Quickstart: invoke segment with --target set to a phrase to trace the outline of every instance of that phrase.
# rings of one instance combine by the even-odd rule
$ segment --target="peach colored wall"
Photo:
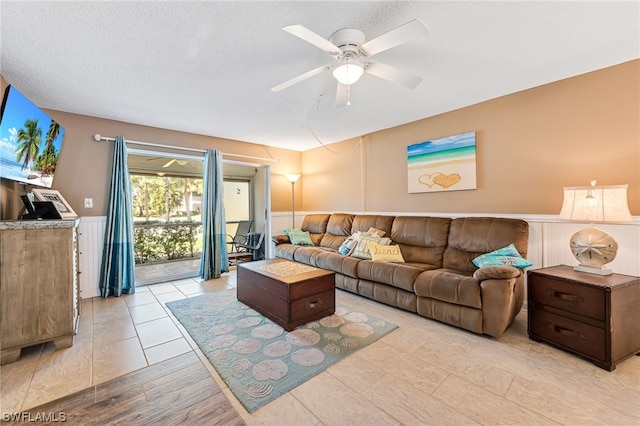
[[[296,211],[443,212],[557,214],[562,203],[562,186],[585,185],[594,178],[601,184],[629,183],[629,202],[632,215],[640,215],[640,59],[630,62],[499,98],[451,112],[302,153],[248,143],[167,130],[55,111],[47,111],[67,129],[53,188],[61,191],[80,216],[106,215],[112,148],[110,143],[92,141],[93,134],[98,133],[108,136],[124,135],[128,139],[199,148],[215,148],[226,152],[281,159],[276,163],[271,163],[272,211],[291,211],[291,186],[283,174],[300,172],[304,175],[296,185]],[[477,190],[436,193],[407,194],[406,146],[417,142],[470,131],[477,131]],[[7,206],[20,204],[14,200],[20,190],[2,181],[3,220]],[[94,209],[84,209],[81,202],[84,197],[94,197]],[[8,83],[0,79],[2,93]]]
[[[303,211],[355,211],[366,210],[360,207],[364,201],[360,185],[368,180],[361,178],[363,170],[361,159],[364,138],[357,138],[303,152],[302,159],[302,167],[303,173],[300,179],[303,199]]]
[[[627,183],[630,210],[633,215],[640,215],[640,59],[520,92],[415,122],[367,135],[362,138],[362,153],[356,139],[329,146],[336,154],[322,147],[303,152],[303,211],[430,212],[530,214],[558,214],[562,203],[562,186],[588,185],[591,179],[597,179],[599,185]],[[427,140],[461,133],[475,130],[477,149],[477,190],[409,194],[407,190],[407,172],[406,149],[408,145]]]
[[[65,127],[66,131],[56,175],[53,184],[54,188],[59,189],[81,216],[106,215],[111,171],[111,161],[113,154],[113,144],[109,142],[95,142],[92,137],[96,133],[112,137],[122,134],[127,139],[201,149],[217,149],[227,153],[279,159],[281,161],[264,163],[271,166],[272,180],[272,208],[278,210],[289,210],[290,198],[286,196],[287,181],[280,176],[288,172],[291,167],[299,168],[301,153],[272,147],[150,127],[55,111],[48,111],[50,115]],[[86,197],[94,197],[94,208],[90,210],[82,208],[82,199]],[[224,158],[251,163],[260,161],[231,157]]]
[[[110,182],[113,142],[95,142],[92,137],[96,133],[112,137],[123,135],[126,139],[202,149],[212,148],[228,153],[279,159],[279,162],[263,162],[271,166],[272,211],[291,211],[291,185],[283,174],[301,171],[301,152],[276,148],[255,144],[162,129],[51,110],[46,112],[65,128],[65,135],[53,184],[53,188],[60,191],[79,216],[99,216],[106,215]],[[16,211],[22,204],[17,196],[23,191],[22,187],[2,179],[2,219],[14,219],[17,215]],[[82,203],[85,197],[94,198],[94,209],[85,209]],[[224,157],[232,160],[250,163],[260,163],[259,161],[232,157]],[[2,77],[2,94],[7,84]],[[301,200],[301,192],[295,195]]]

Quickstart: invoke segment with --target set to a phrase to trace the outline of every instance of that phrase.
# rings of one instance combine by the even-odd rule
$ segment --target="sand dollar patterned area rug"
[[[189,333],[226,383],[229,388],[248,411],[252,412],[303,383],[353,353],[379,339],[398,326],[360,311],[354,311],[338,305],[334,315],[301,326],[289,332],[242,303],[237,301],[235,291],[224,291],[166,303],[168,307]]]

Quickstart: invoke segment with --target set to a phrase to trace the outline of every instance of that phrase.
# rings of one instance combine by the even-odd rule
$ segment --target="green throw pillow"
[[[303,231],[299,229],[293,229],[289,230],[284,230],[284,233],[288,236],[291,243],[295,245],[313,246],[314,244],[312,240],[308,231]]]
[[[510,245],[486,254],[481,255],[472,260],[473,264],[479,268],[489,266],[506,265],[518,268],[524,268],[532,266],[532,263],[522,257],[513,244]]]

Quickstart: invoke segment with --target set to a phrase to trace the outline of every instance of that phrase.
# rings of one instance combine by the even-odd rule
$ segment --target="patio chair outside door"
[[[260,260],[264,259],[264,249],[263,247],[264,233],[249,233],[246,239],[246,242],[240,244],[239,247],[248,251],[252,253],[252,260]]]
[[[235,235],[227,235],[227,243],[230,247],[229,253],[239,252],[242,251],[247,251],[240,245],[246,243],[247,236],[250,232],[253,225],[253,220],[242,220],[238,222],[238,226],[236,230]]]

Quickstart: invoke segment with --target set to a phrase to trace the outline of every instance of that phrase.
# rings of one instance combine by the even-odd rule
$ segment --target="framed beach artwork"
[[[74,211],[59,191],[51,189],[42,189],[34,188],[32,191],[35,198],[39,201],[51,201],[62,219],[70,219],[78,217]]]
[[[462,134],[426,141],[407,146],[408,180],[408,193],[415,193],[449,191],[476,189],[476,141],[475,132],[468,132]]]

